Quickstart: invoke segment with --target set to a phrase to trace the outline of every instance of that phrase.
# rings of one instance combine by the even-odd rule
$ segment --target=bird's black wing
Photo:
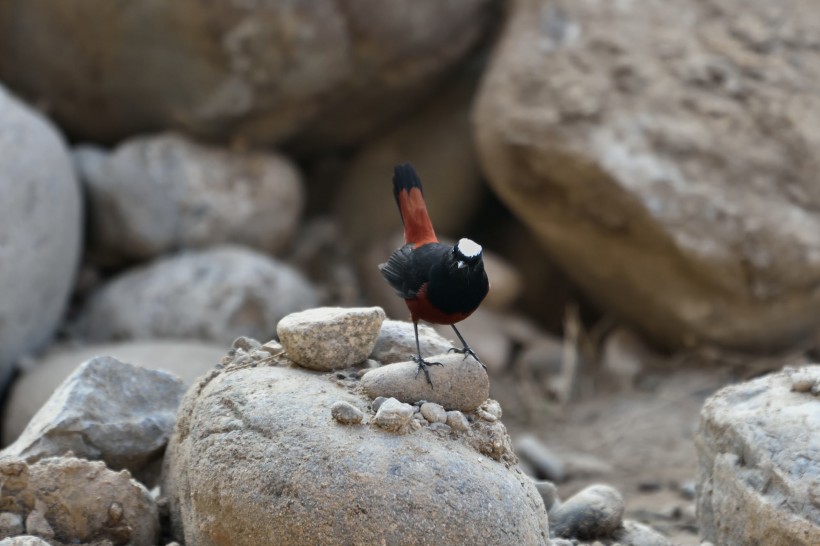
[[[379,266],[380,272],[401,298],[408,299],[415,298],[422,285],[429,281],[430,271],[433,265],[439,262],[443,254],[450,251],[450,247],[439,243],[430,243],[416,248],[411,244],[406,244],[392,253],[387,262]]]

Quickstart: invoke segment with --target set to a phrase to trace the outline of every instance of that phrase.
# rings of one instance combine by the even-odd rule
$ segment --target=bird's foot
[[[473,357],[484,369],[486,372],[487,368],[486,365],[482,362],[478,356],[468,345],[460,349],[456,348],[450,348],[447,352],[453,352],[463,354],[465,359],[469,356]]]
[[[443,364],[439,362],[433,362],[424,360],[420,355],[412,356],[412,360],[418,364],[415,376],[417,378],[420,370],[424,372],[426,379],[428,383],[432,388],[433,385],[430,376],[429,372],[428,367],[434,365],[442,366]]]

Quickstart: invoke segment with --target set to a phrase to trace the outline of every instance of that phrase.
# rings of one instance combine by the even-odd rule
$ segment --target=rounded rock
[[[446,423],[447,419],[447,412],[441,405],[431,402],[427,402],[421,405],[420,412],[429,423]]]
[[[345,308],[323,307],[290,314],[278,322],[276,330],[282,344],[289,358],[301,367],[321,371],[327,371],[349,367],[365,360],[372,351],[382,323],[385,317],[384,311],[380,307],[358,308]]]
[[[674,546],[672,542],[664,536],[647,525],[637,522],[629,520],[625,520],[620,528],[616,530],[612,537],[613,540],[626,546]]]
[[[388,364],[405,361],[412,355],[416,354],[416,341],[412,323],[408,322],[388,319],[383,322],[370,357],[384,364]],[[443,354],[453,347],[452,343],[426,324],[419,324],[418,328],[420,349],[423,355],[434,354]]]
[[[456,410],[446,411],[446,424],[451,427],[455,431],[464,432],[470,429],[470,425],[465,415],[460,411]]]
[[[277,322],[289,313],[316,305],[318,295],[301,273],[282,262],[247,248],[235,246],[222,246],[206,250],[185,252],[160,259],[146,266],[129,270],[112,280],[93,295],[78,322],[78,333],[90,341],[107,341],[113,339],[159,338],[196,338],[228,344],[241,335],[259,339],[269,339],[275,331]]]
[[[548,545],[549,539],[546,510],[530,480],[511,465],[481,455],[464,441],[425,433],[395,435],[374,426],[339,427],[327,414],[332,403],[343,399],[354,405],[367,403],[360,395],[339,390],[328,376],[295,367],[226,368],[190,389],[182,404],[176,429],[166,452],[163,488],[170,502],[173,539],[198,546],[258,546],[261,537],[275,537],[279,546],[363,544],[412,544],[435,543],[484,545],[507,544]]]
[[[0,546],[50,546],[49,542],[38,536],[26,535],[20,535],[11,537],[0,540]]]
[[[575,494],[550,512],[550,521],[552,529],[556,536],[584,540],[592,540],[611,536],[613,532],[621,526],[623,520],[624,502],[620,493],[612,487],[604,485],[592,485]]]
[[[358,424],[362,422],[364,416],[363,412],[348,402],[344,401],[336,401],[331,407],[331,414],[335,420],[342,424]]]
[[[0,200],[0,284],[3,288],[3,301],[0,307],[0,385],[4,386],[12,370],[9,366],[20,357],[41,349],[51,340],[63,316],[72,289],[80,258],[83,235],[82,197],[65,141],[52,124],[44,117],[9,94],[0,85]]]
[[[175,134],[162,134],[157,136],[139,137],[125,142],[109,153],[96,147],[82,146],[74,151],[74,160],[89,196],[90,234],[90,251],[94,260],[109,266],[144,260],[182,248],[202,248],[231,243],[247,246],[265,253],[276,254],[292,239],[302,210],[304,199],[300,173],[288,159],[281,155],[265,152],[245,152],[202,145]]]
[[[378,396],[393,397],[404,402],[413,403],[423,400],[437,403],[449,410],[473,411],[486,400],[489,393],[489,379],[486,372],[474,358],[464,358],[461,354],[437,355],[427,358],[427,362],[438,362],[442,365],[429,365],[429,372],[432,384],[428,383],[423,372],[419,371],[416,363],[411,361],[392,364],[368,371],[362,376],[361,383],[367,394],[374,398]]]

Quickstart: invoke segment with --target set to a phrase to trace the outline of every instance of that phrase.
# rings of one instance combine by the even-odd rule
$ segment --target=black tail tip
[[[402,190],[409,190],[414,187],[421,189],[422,187],[421,182],[417,174],[415,169],[411,163],[405,162],[394,167],[393,183],[395,193],[397,194]]]

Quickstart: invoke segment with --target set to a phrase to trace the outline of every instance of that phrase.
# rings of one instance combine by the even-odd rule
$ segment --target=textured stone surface
[[[111,152],[91,146],[80,146],[73,152],[74,160],[89,197],[91,253],[95,260],[109,265],[147,259],[181,248],[201,248],[226,243],[240,244],[276,255],[292,239],[302,210],[304,198],[300,175],[295,166],[284,156],[272,153],[235,151],[197,144],[178,135],[163,134],[156,136],[136,138],[121,144]]]
[[[82,236],[82,204],[80,188],[75,178],[68,151],[63,138],[45,118],[0,88],[0,213],[0,283],[3,293],[0,308],[0,384],[5,383],[11,371],[10,364],[22,355],[41,348],[51,339],[65,310],[80,256]]]
[[[331,414],[335,420],[343,424],[358,424],[362,422],[363,418],[363,412],[355,406],[348,402],[344,401],[336,401],[331,407]]]
[[[385,364],[406,361],[410,357],[416,354],[416,342],[412,322],[387,319],[383,322],[370,358]],[[446,353],[453,345],[450,341],[440,335],[431,327],[425,324],[418,324],[420,350],[424,357]]]
[[[789,346],[816,330],[820,293],[815,288],[820,278],[820,187],[816,182],[820,158],[810,153],[820,142],[820,94],[816,93],[820,64],[814,36],[820,17],[816,4],[797,0],[783,2],[723,0],[708,3],[686,0],[670,11],[664,2],[601,3],[593,0],[520,0],[515,3],[477,99],[474,120],[482,169],[500,197],[540,238],[563,269],[596,301],[631,321],[663,344],[680,346],[705,342],[752,350]]]
[[[698,464],[697,512],[702,537],[722,546],[736,546],[759,543],[768,546],[807,546],[820,544],[820,507],[817,502],[820,490],[820,400],[809,392],[792,392],[792,372],[785,371],[724,388],[709,399],[703,407],[699,429],[696,436]],[[800,373],[820,374],[820,366],[809,366]]]
[[[556,536],[567,538],[574,538],[586,540],[609,537],[622,525],[624,509],[624,500],[618,491],[609,486],[603,485],[592,485],[577,493],[558,506],[552,509],[549,514],[552,529]]]
[[[378,0],[345,0],[313,3],[239,2],[205,3],[187,0],[171,3],[135,3],[120,11],[104,0],[93,0],[71,7],[44,0],[11,0],[0,5],[0,77],[30,97],[47,103],[59,123],[83,138],[108,141],[171,126],[210,138],[268,143],[297,138],[315,145],[353,144],[412,103],[415,98],[431,93],[437,81],[477,43],[495,13],[492,0],[450,0],[422,3],[406,0],[386,4]]]
[[[472,411],[484,402],[489,394],[489,379],[485,370],[474,359],[458,354],[445,354],[425,358],[431,362],[440,362],[440,366],[428,366],[432,385],[428,383],[423,372],[419,371],[416,363],[411,361],[386,365],[366,372],[362,377],[362,385],[368,395],[373,399],[379,396],[392,397],[404,402],[413,403],[423,400],[438,403],[448,410]]]
[[[158,260],[146,266],[132,269],[113,279],[92,296],[79,321],[78,330],[88,341],[107,341],[113,339],[178,338],[195,338],[228,344],[241,335],[262,339],[273,338],[277,322],[286,314],[317,305],[317,294],[300,273],[282,262],[251,250],[235,246],[223,246],[208,250],[183,253]]]
[[[282,546],[308,544],[429,544],[432,536],[440,544],[548,544],[547,514],[531,481],[508,462],[499,462],[467,445],[468,434],[459,439],[441,438],[426,426],[406,436],[384,431],[373,424],[362,426],[340,426],[329,417],[331,404],[343,399],[355,405],[367,402],[356,391],[333,382],[331,377],[295,367],[237,368],[231,365],[190,389],[180,409],[180,417],[165,457],[164,488],[169,497],[175,538],[185,544],[255,546],[274,536]],[[504,450],[505,431],[499,435],[500,450]],[[486,435],[476,428],[472,438]]]
[[[196,342],[181,340],[146,340],[84,346],[62,345],[53,346],[37,360],[36,367],[25,371],[15,381],[10,392],[3,419],[3,445],[11,444],[22,432],[30,420],[59,385],[84,362],[99,356],[110,356],[127,363],[146,368],[167,371],[179,377],[188,386],[219,363],[225,351],[225,347],[214,343]]]
[[[177,408],[186,388],[180,379],[166,372],[141,368],[121,362],[112,357],[98,357],[84,363],[60,385],[43,407],[37,412],[19,438],[0,453],[0,459],[17,458],[32,462],[48,457],[60,456],[70,450],[78,457],[104,460],[110,468],[119,470],[125,468],[136,473],[142,471],[147,464],[160,456],[174,425]]]
[[[323,371],[345,368],[364,361],[371,354],[385,316],[383,311],[380,307],[358,308],[342,308],[322,307],[290,314],[279,321],[276,328],[277,334],[290,359],[302,367]]]
[[[0,462],[0,471],[6,478],[10,471],[16,482],[14,488],[3,487],[4,500],[15,506],[16,511],[27,514],[35,510],[44,514],[58,541],[62,543],[76,544],[93,542],[100,545],[106,540],[114,544],[129,544],[135,546],[155,546],[159,537],[159,524],[156,504],[147,489],[130,477],[127,471],[115,472],[106,468],[104,462],[70,458],[48,458],[27,466],[23,463]]]

